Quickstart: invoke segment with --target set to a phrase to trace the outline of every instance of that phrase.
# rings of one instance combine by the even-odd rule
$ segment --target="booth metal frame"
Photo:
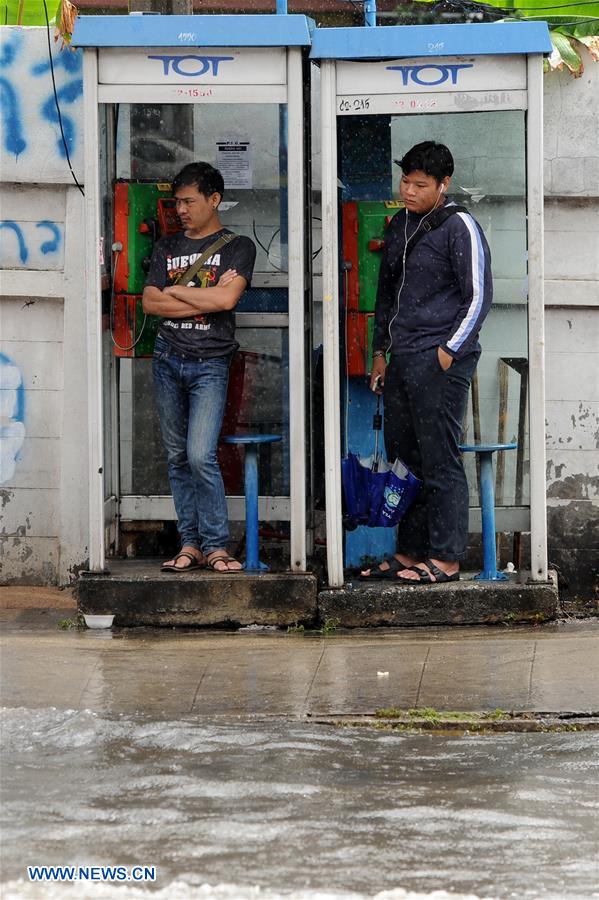
[[[284,103],[287,115],[287,185],[305,186],[304,64],[314,23],[303,15],[221,15],[167,16],[131,14],[127,16],[88,16],[77,19],[72,45],[84,49],[85,218],[87,279],[85,287],[88,373],[89,487],[89,571],[104,572],[106,564],[106,525],[124,514],[117,489],[105,484],[103,439],[102,304],[100,157],[98,150],[100,138],[99,111],[101,104],[157,102],[170,103]],[[290,569],[296,572],[306,571],[307,539],[307,467],[306,434],[307,423],[306,382],[308,371],[305,346],[306,299],[309,282],[309,261],[306,257],[306,214],[303,189],[288,191],[288,314],[275,314],[271,324],[289,327],[289,399],[290,497],[259,498],[260,518],[290,520]],[[200,55],[203,50],[239,48],[239,57],[255,48],[284,48],[287,68],[284,83],[270,83],[248,64],[238,81],[219,83],[214,65],[200,68],[185,83],[202,86],[208,76],[210,87],[209,98],[199,89],[191,99],[164,65],[154,84],[139,83],[134,76],[129,83],[102,83],[99,70],[103,51],[117,48],[134,53],[166,47],[175,57],[187,51],[186,56]],[[166,497],[129,498],[125,518],[163,518],[170,507]],[[236,519],[243,519],[243,499],[228,498]],[[259,314],[243,313],[244,325],[257,326]],[[118,454],[113,431],[113,455]]]
[[[354,88],[338,84],[339,72],[345,61],[400,63],[411,59],[425,67],[429,59],[442,72],[447,64],[461,65],[476,57],[526,56],[526,89],[512,92],[503,90],[499,74],[495,91],[498,97],[479,97],[479,109],[495,109],[498,102],[503,109],[526,109],[526,176],[528,277],[530,497],[531,579],[540,583],[548,579],[545,476],[545,423],[543,232],[543,55],[552,51],[547,26],[544,22],[401,26],[317,29],[313,35],[311,57],[321,65],[321,90],[323,263],[323,330],[327,560],[329,586],[340,587],[344,584],[341,468],[341,428],[338,171],[337,116],[355,113],[366,115],[392,111],[393,97],[387,82],[379,86],[371,79],[367,88],[354,79]],[[406,88],[402,85],[395,88],[398,97]],[[366,91],[372,100],[366,105]],[[429,86],[438,83],[429,77]]]

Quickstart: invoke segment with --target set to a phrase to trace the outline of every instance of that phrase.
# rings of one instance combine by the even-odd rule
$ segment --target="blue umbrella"
[[[356,454],[349,452],[341,462],[341,470],[345,501],[345,524],[349,531],[361,524],[370,527],[394,527],[406,513],[414,499],[422,483],[398,457],[392,465],[382,459],[379,449],[379,432],[381,428],[382,418],[379,411],[380,398],[377,398],[377,410],[372,424],[375,432],[375,446],[373,455],[362,459]]]

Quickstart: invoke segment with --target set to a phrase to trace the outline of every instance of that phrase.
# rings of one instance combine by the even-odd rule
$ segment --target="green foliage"
[[[46,18],[43,0],[1,0],[0,7],[0,17],[1,24],[8,25],[39,26],[46,26]],[[50,25],[55,25],[61,9],[61,0],[46,0],[48,18]]]
[[[497,707],[494,711],[488,712],[483,713],[483,718],[490,720],[500,720],[507,719],[513,717],[507,711]]]
[[[544,68],[546,72],[565,68],[577,77],[583,74],[584,67],[580,51],[583,45],[595,61],[599,61],[599,0],[594,3],[587,2],[570,4],[568,0],[558,0],[553,10],[549,10],[547,0],[509,0],[505,2],[498,0],[486,0],[480,7],[493,7],[506,15],[499,21],[546,21],[549,27],[553,50],[550,56],[544,60]],[[416,0],[416,4],[429,4],[437,0]],[[475,0],[469,5],[475,6]]]
[[[441,723],[469,723],[469,727],[483,721],[499,721],[513,718],[512,714],[500,708],[490,711],[483,712],[467,711],[438,710],[430,707],[413,708],[405,710],[393,707],[380,708],[375,711],[375,716],[380,719],[408,719],[414,722],[425,722],[431,725],[437,725]]]
[[[375,716],[378,718],[387,719],[391,719],[402,718],[404,715],[404,711],[394,707],[390,707],[388,708],[379,708],[375,710]]]
[[[341,623],[340,618],[326,618],[320,628],[310,628],[306,629],[303,624],[297,624],[288,626],[287,631],[288,634],[321,634],[325,635],[334,633]]]
[[[431,724],[436,724],[441,720],[441,715],[435,708],[414,708],[408,710],[407,714],[409,718],[423,720]],[[444,717],[448,717],[448,713],[443,713]]]

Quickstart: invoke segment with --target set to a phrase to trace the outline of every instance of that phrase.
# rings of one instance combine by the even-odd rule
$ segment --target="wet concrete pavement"
[[[60,630],[57,625],[61,612],[9,609],[0,612],[3,625],[1,673],[3,705],[93,710],[112,713],[144,711],[170,716],[189,713],[204,715],[265,715],[301,718],[309,715],[371,713],[378,707],[433,707],[440,710],[496,710],[593,713],[599,711],[599,622],[577,620],[535,627],[391,629],[340,631],[324,634],[245,630],[229,633],[217,631],[175,631],[170,629]]]

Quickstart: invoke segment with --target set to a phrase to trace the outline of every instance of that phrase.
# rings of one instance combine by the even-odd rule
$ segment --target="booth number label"
[[[369,110],[371,106],[371,97],[354,97],[356,98],[344,99],[339,100],[339,112]]]

